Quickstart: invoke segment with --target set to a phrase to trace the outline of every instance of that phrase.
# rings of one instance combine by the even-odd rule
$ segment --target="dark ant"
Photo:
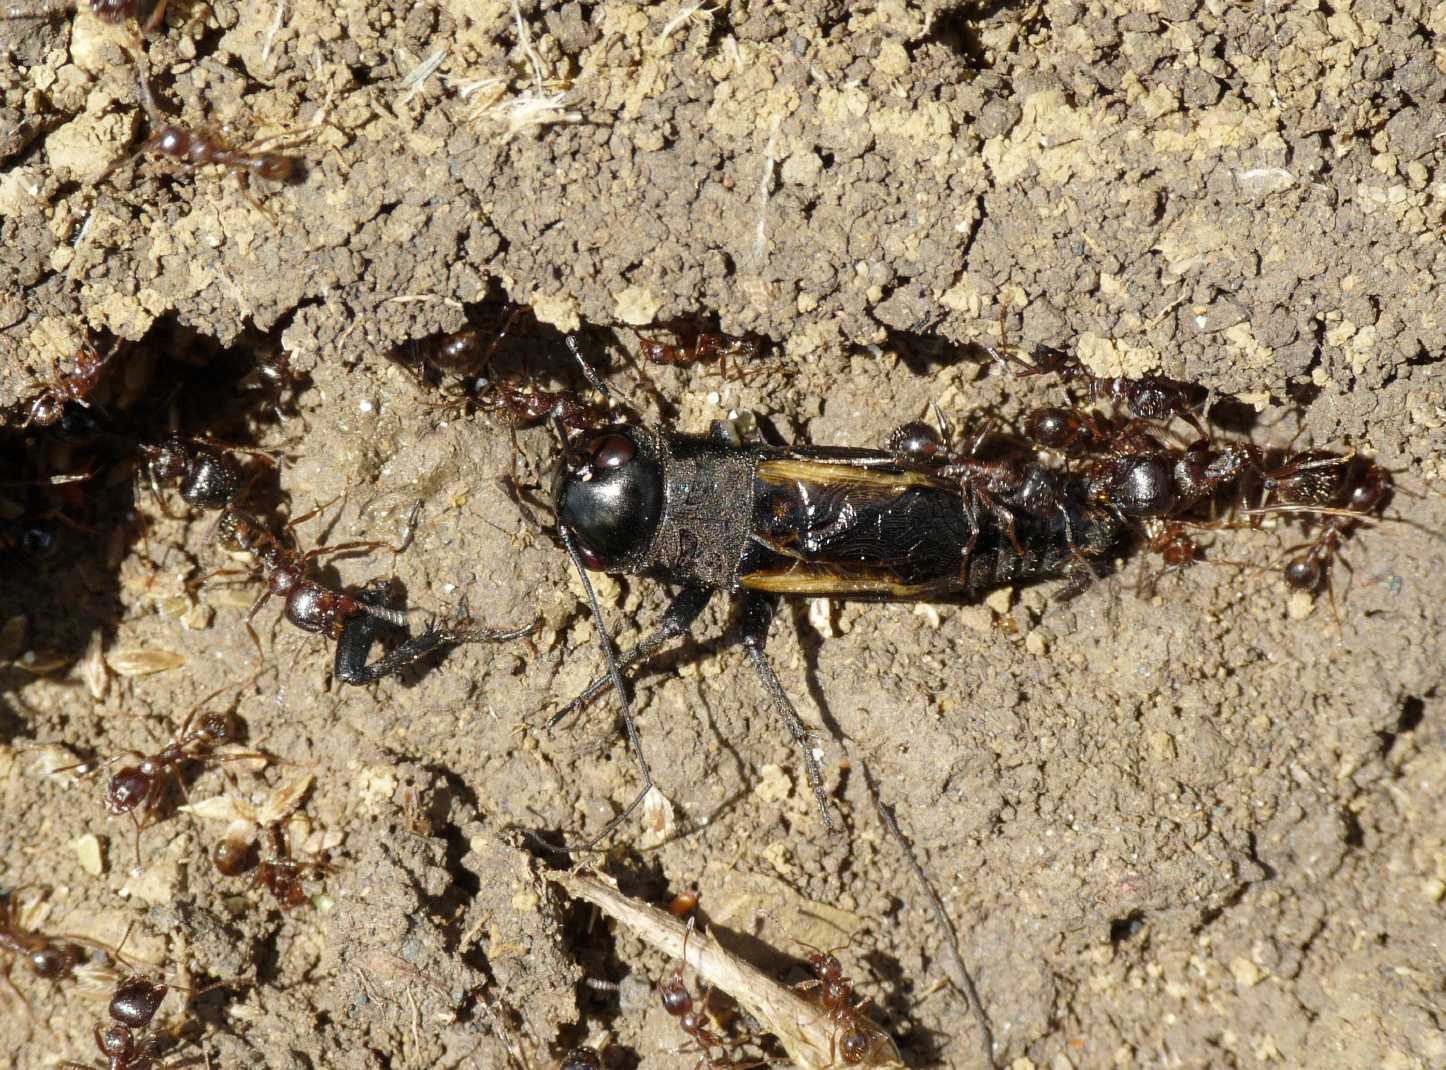
[[[284,422],[286,409],[295,407],[295,392],[307,382],[307,377],[296,373],[291,369],[289,354],[278,352],[269,357],[260,359],[238,383],[239,389],[259,392],[278,422]],[[293,392],[289,402],[286,396],[288,391]]]
[[[196,718],[196,713],[218,696],[234,688],[227,686],[212,692],[193,707],[171,739],[160,751],[143,758],[138,764],[124,766],[110,777],[106,785],[105,806],[111,815],[129,814],[136,826],[135,847],[137,867],[141,866],[140,835],[159,803],[167,783],[174,782],[184,791],[179,768],[188,761],[205,763],[267,758],[258,752],[215,754],[216,748],[224,744],[237,742],[241,737],[239,725],[229,712],[207,712]],[[74,767],[78,776],[88,776],[121,760],[123,754],[97,763],[86,762]]]
[[[558,1064],[558,1070],[603,1070],[603,1064],[600,1054],[594,1049],[590,1047],[578,1047],[570,1050],[563,1055]]]
[[[818,988],[820,1001],[836,1028],[830,1043],[830,1064],[840,1058],[846,1064],[857,1065],[869,1058],[886,1037],[859,1012],[869,1003],[865,997],[853,1003],[854,989],[844,974],[840,962],[832,953],[811,948],[807,960],[817,978],[798,984],[799,989]]]
[[[434,373],[439,377],[449,375],[464,380],[464,395],[452,400],[466,403],[476,392],[476,386],[468,380],[479,375],[526,308],[510,304],[505,307],[498,325],[490,331],[492,340],[484,343],[483,330],[470,325],[457,331],[435,334],[397,346],[388,353],[388,358],[407,369],[423,388],[436,385],[431,381]]]
[[[711,332],[693,331],[681,331],[670,327],[678,344],[670,344],[648,336],[638,335],[640,352],[644,359],[653,364],[678,367],[718,362],[721,377],[729,378],[728,361],[731,356],[735,362],[735,378],[745,382],[757,369],[742,368],[741,364],[754,361],[759,357],[760,347],[755,341]]]
[[[204,441],[173,435],[158,445],[144,444],[139,446],[153,495],[164,514],[171,517],[160,491],[161,485],[178,485],[181,498],[191,507],[207,509],[224,509],[239,496],[243,486],[242,470],[230,453]],[[274,463],[268,454],[248,450],[252,455],[264,458],[269,463]]]
[[[119,351],[114,347],[102,354],[87,343],[77,353],[68,372],[60,373],[58,362],[54,362],[55,376],[30,403],[27,415],[20,428],[58,426],[64,438],[82,438],[94,433],[93,422],[84,411],[89,397],[95,391],[109,363]]]
[[[723,1049],[735,1049],[748,1042],[723,1037],[708,1027],[707,1004],[713,990],[710,986],[697,1001],[684,980],[688,939],[694,927],[694,921],[690,917],[684,936],[681,962],[674,970],[672,976],[658,986],[659,997],[667,1013],[678,1019],[680,1028],[697,1046],[700,1056],[697,1066],[715,1070],[747,1070],[768,1065],[766,1060],[750,1059],[740,1060],[722,1054]]]
[[[16,958],[25,959],[35,977],[56,982],[70,977],[85,957],[85,949],[100,951],[113,960],[120,961],[119,950],[103,943],[81,936],[61,934],[53,935],[23,928],[20,919],[19,895],[27,889],[21,887],[10,891],[0,902],[0,959],[4,965],[0,978],[28,1008],[30,1002],[15,984],[11,974]]]
[[[46,19],[68,11],[87,10],[92,16],[108,23],[117,25],[131,18],[140,24],[141,34],[148,35],[160,25],[169,0],[155,0],[148,18],[141,24],[141,17],[146,5],[145,0],[62,0],[62,2],[42,4],[38,9],[27,10],[24,6],[12,6],[5,9],[3,17],[7,19],[32,18]]]

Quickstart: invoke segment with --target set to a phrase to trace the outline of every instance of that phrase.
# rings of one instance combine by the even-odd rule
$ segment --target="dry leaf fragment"
[[[803,1070],[820,1070],[837,1065],[837,1028],[820,1002],[807,999],[746,962],[727,953],[709,936],[695,930],[688,940],[688,965],[706,984],[723,989],[780,1041],[795,1065]],[[557,873],[549,876],[570,895],[591,903],[629,929],[646,942],[674,958],[682,958],[685,924],[664,911],[631,899],[597,876],[580,873]],[[879,1033],[883,1041],[865,1065],[885,1070],[903,1070],[896,1050],[885,1034]]]
[[[284,783],[272,792],[262,803],[257,811],[256,819],[261,826],[275,824],[295,811],[314,781],[314,774],[306,773],[296,778]]]
[[[158,673],[180,667],[186,660],[184,656],[176,652],[162,649],[125,649],[111,652],[105,659],[110,669],[118,675],[128,677]]]

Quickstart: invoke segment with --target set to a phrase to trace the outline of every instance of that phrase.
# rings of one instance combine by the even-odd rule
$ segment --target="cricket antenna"
[[[643,750],[628,692],[616,655],[614,646],[593,587],[571,533],[565,524],[559,523],[557,529],[559,537],[573,564],[589,602],[599,646],[602,652],[612,684],[619,698],[626,737],[642,776],[642,786],[636,797],[595,837],[579,844],[563,845],[562,849],[567,852],[592,850],[632,816],[642,804],[654,784],[650,768]],[[554,415],[553,424],[565,451],[567,447],[567,436],[561,419]],[[573,339],[569,335],[568,344],[585,370],[590,370],[577,352]],[[594,385],[602,389],[593,372],[589,377]]]

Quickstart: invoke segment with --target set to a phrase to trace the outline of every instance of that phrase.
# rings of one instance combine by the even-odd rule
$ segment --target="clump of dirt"
[[[666,807],[627,827],[601,865],[638,899],[698,888],[712,927],[750,938],[753,961],[793,981],[803,942],[839,952],[909,1066],[980,1066],[976,1020],[947,979],[942,930],[875,815],[872,780],[938,887],[992,1022],[998,1063],[1021,1068],[1157,1064],[1429,1067],[1446,1061],[1439,983],[1446,890],[1442,627],[1446,164],[1442,10],[1418,2],[1252,6],[1200,2],[641,4],[533,3],[176,5],[153,35],[82,13],[0,24],[0,402],[10,414],[7,470],[87,475],[41,496],[63,516],[53,557],[31,558],[5,534],[0,769],[7,822],[0,886],[46,885],[44,928],[103,940],[206,981],[245,981],[197,999],[181,1050],[226,1066],[497,1066],[592,1042],[612,1067],[693,1065],[650,989],[673,965],[551,884],[549,842],[597,832],[634,794],[637,774],[609,707],[596,704],[551,733],[541,723],[600,671],[593,627],[566,561],[500,478],[547,493],[556,450],[547,428],[511,434],[495,415],[456,416],[387,352],[469,320],[495,325],[504,299],[534,311],[499,355],[506,373],[577,385],[560,333],[571,331],[647,413],[693,431],[734,408],[762,413],[787,439],[868,446],[929,407],[1012,420],[1064,388],[989,365],[977,347],[997,338],[1071,348],[1099,375],[1162,371],[1235,396],[1255,441],[1367,451],[1395,474],[1394,517],[1351,539],[1331,598],[1290,597],[1277,576],[1287,530],[1219,530],[1202,566],[1149,583],[1137,561],[1065,604],[1032,587],[970,606],[803,606],[781,615],[769,653],[821,743],[844,829],[825,834],[790,743],[713,606],[690,641],[637,674],[636,709]],[[417,613],[469,610],[496,627],[541,622],[528,642],[471,646],[372,689],[334,687],[328,646],[259,610],[260,657],[244,622],[257,592],[215,546],[212,518],[134,484],[137,442],[171,430],[252,448],[250,500],[276,522],[326,506],[296,531],[302,544],[398,540],[415,501],[424,503],[412,546],[326,563],[349,588],[386,574]],[[251,746],[274,760],[189,767],[133,858],[132,825],[103,815],[103,779],[44,774],[67,761],[161,746],[202,696],[230,684]],[[225,795],[257,805],[303,770],[315,778],[290,827],[297,858],[331,860],[306,877],[307,905],[287,911],[249,877],[223,878],[206,858],[225,826],[179,806]],[[90,1057],[105,1001],[15,966],[26,1000],[0,1018],[0,1040],[21,1068]],[[71,442],[52,429],[15,430],[26,403],[88,339],[120,355],[92,404],[127,433]],[[748,377],[723,379],[716,366],[645,369],[656,396],[622,362],[660,324],[701,315],[771,346]],[[283,185],[133,152],[155,126],[140,102],[144,75],[166,121],[302,164]],[[599,585],[618,643],[631,645],[657,622],[667,592],[631,578]],[[274,397],[253,370],[282,354],[292,376]]]

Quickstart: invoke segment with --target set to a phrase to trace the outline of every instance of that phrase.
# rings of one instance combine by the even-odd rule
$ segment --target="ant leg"
[[[689,633],[692,625],[710,600],[713,590],[709,588],[684,588],[668,606],[658,627],[635,646],[621,655],[619,659],[620,668],[625,669],[648,658],[670,640]],[[590,701],[612,684],[611,674],[605,673],[592,682],[578,695],[554,714],[546,723],[545,727],[550,730],[566,717]]]
[[[791,736],[802,750],[808,779],[817,801],[825,828],[831,832],[834,828],[819,761],[815,753],[811,736],[766,658],[764,651],[768,633],[778,601],[776,596],[749,591],[742,595],[742,632],[744,649]]]
[[[358,552],[368,552],[390,545],[384,542],[372,540],[359,540],[344,543],[314,548],[302,554],[301,561],[308,562],[327,556]]]

